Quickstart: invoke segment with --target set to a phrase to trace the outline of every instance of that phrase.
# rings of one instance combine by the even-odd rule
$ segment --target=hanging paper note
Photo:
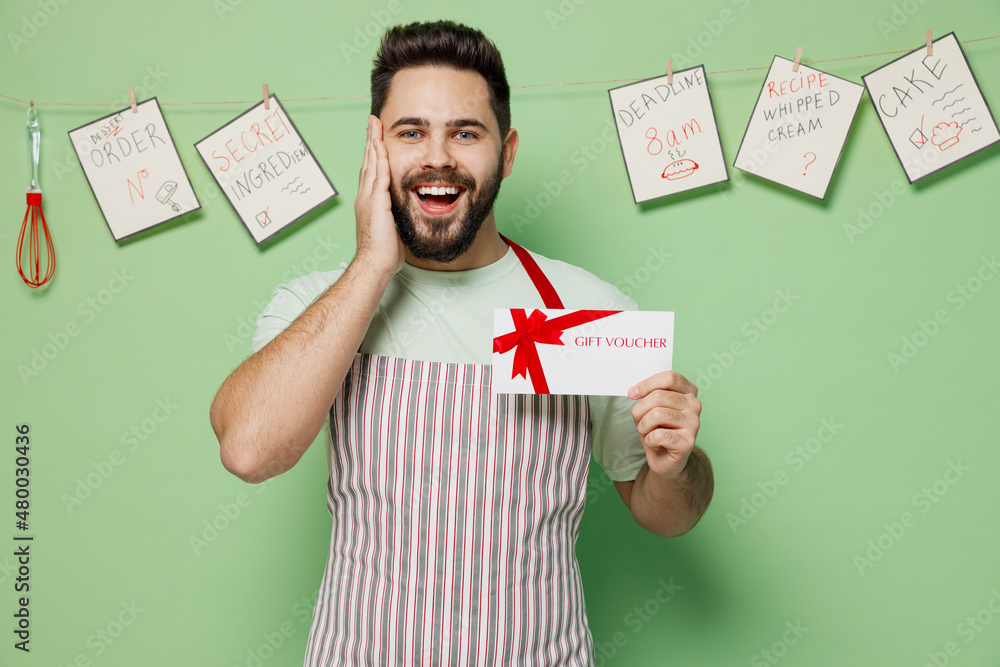
[[[864,88],[860,85],[802,65],[794,72],[794,62],[775,55],[753,111],[734,163],[735,167],[818,198],[823,199],[843,149],[847,134],[857,110]]]
[[[200,204],[187,175],[156,99],[152,98],[137,105],[136,113],[127,108],[70,131],[69,137],[102,213],[116,241],[120,241],[142,231],[199,209]]]
[[[933,41],[932,55],[928,56],[924,46],[864,76],[863,81],[910,184],[1000,140],[1000,131],[955,34],[950,33]]]
[[[638,203],[725,181],[728,176],[703,65],[673,73],[673,84],[668,84],[668,76],[657,77],[608,90],[634,201]]]
[[[674,312],[636,311],[530,309],[494,309],[494,328],[492,374],[492,389],[498,393],[570,394],[593,395],[624,395],[631,386],[659,371],[670,370],[672,361]]]
[[[270,94],[268,108],[261,102],[196,144],[196,148],[231,205],[258,245],[295,222],[338,194],[276,96]]]

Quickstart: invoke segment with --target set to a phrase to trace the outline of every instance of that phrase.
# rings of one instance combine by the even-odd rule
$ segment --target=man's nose
[[[425,153],[422,160],[424,168],[437,169],[454,169],[456,165],[454,156],[451,151],[448,141],[448,137],[430,137],[425,143]]]

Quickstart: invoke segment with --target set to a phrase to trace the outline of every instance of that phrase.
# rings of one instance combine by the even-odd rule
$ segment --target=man
[[[692,527],[706,509],[713,490],[709,460],[694,444],[701,409],[694,386],[675,371],[659,372],[632,387],[629,398],[503,395],[489,390],[493,307],[635,308],[634,302],[581,269],[527,252],[498,234],[492,207],[502,179],[511,173],[519,137],[510,126],[509,89],[498,50],[480,31],[444,21],[391,28],[384,36],[372,74],[372,106],[356,202],[357,254],[346,270],[316,273],[280,287],[258,322],[253,354],[224,382],[210,410],[225,467],[248,482],[258,482],[293,467],[330,417],[328,500],[333,521],[331,547],[308,642],[306,664],[590,664],[592,647],[574,550],[591,452],[608,473],[637,523],[659,535],[679,535]]]

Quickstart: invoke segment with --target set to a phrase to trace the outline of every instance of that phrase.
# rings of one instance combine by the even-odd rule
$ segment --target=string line
[[[650,77],[571,82],[563,82],[513,85],[512,89],[621,83],[640,81]],[[118,107],[123,106],[120,102],[102,103],[78,102],[40,102],[22,99],[0,93],[0,97],[14,102],[36,106],[85,106]],[[848,56],[810,61],[801,61],[800,65],[807,65],[892,55],[911,52],[916,49],[904,49],[886,52]],[[259,103],[262,99],[248,100],[202,101],[186,102],[160,102],[160,106],[182,106],[235,104],[246,105]],[[302,102],[325,101],[370,98],[370,94],[299,98],[283,98],[282,102]],[[721,70],[706,72],[706,75],[713,75],[768,70],[771,66]],[[999,39],[999,35],[959,41],[962,45],[986,40]]]

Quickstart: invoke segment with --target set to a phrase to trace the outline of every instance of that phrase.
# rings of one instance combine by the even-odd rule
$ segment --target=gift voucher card
[[[156,98],[152,98],[137,105],[136,111],[127,108],[70,131],[69,137],[100,209],[116,242],[155,226],[199,209],[200,205],[187,175]]]
[[[1000,131],[955,34],[950,33],[932,42],[932,56],[924,46],[862,77],[870,98],[908,179],[911,183],[966,157],[1000,140]]]
[[[313,210],[338,194],[276,96],[271,94],[267,105],[262,101],[195,145],[197,150],[235,211],[258,245],[299,220]]]
[[[492,372],[492,389],[498,393],[602,395],[626,395],[630,387],[656,373],[671,369],[674,312],[540,309],[495,309]]]
[[[753,111],[734,163],[735,167],[821,199],[825,196],[864,90],[863,86],[802,65],[794,72],[794,62],[775,55]]]
[[[666,75],[629,84],[608,91],[622,151],[635,203],[638,203],[729,180],[704,68],[698,66],[673,73],[673,83],[669,83]]]

